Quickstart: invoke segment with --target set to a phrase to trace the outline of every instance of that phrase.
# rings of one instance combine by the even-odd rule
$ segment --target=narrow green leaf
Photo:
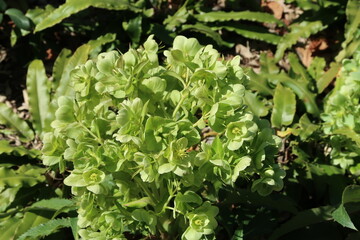
[[[96,55],[100,53],[101,49],[101,46],[108,43],[113,42],[116,38],[116,34],[114,33],[108,33],[106,34],[101,36],[94,40],[91,40],[86,44],[90,45],[90,55],[95,57]]]
[[[70,225],[74,239],[77,240],[79,239],[78,230],[78,223],[77,225],[78,218],[71,218],[70,220],[70,224],[72,225]]]
[[[10,8],[5,11],[5,14],[7,14],[15,24],[18,27],[25,30],[30,31],[31,29],[31,23],[29,19],[18,9],[12,8]]]
[[[291,31],[282,37],[280,42],[277,47],[277,50],[275,54],[275,61],[279,61],[283,56],[286,50],[292,46],[297,43],[297,41],[301,38],[307,38],[311,35],[316,33],[324,29],[326,27],[322,25],[321,21],[315,21],[311,22],[303,21],[300,24],[296,23],[291,25],[290,27]]]
[[[263,52],[263,53],[260,54],[260,60],[261,72],[263,72],[269,74],[276,74],[280,71],[278,66],[277,66],[275,61],[273,57],[268,55],[268,54]]]
[[[31,204],[31,208],[40,208],[45,209],[58,210],[68,206],[73,206],[74,204],[74,202],[72,200],[59,198],[52,198],[50,199],[45,199],[37,202],[32,205]]]
[[[176,27],[180,26],[186,22],[188,17],[191,14],[187,11],[186,7],[187,3],[186,1],[183,6],[177,10],[177,11],[173,16],[169,16],[164,20],[163,24],[165,25],[165,29],[171,31],[173,31]]]
[[[53,74],[52,89],[55,90],[56,90],[59,84],[61,77],[63,73],[64,69],[68,62],[70,57],[71,57],[71,50],[65,48],[63,49],[62,49],[60,53],[56,59],[53,68]]]
[[[317,84],[318,93],[322,93],[327,87],[335,78],[339,71],[341,67],[341,65],[342,64],[333,62],[330,64],[330,68],[318,79],[317,78],[316,86]]]
[[[100,1],[96,0],[67,0],[65,4],[61,5],[43,19],[40,23],[36,25],[34,32],[38,32],[55,25],[61,22],[72,15],[90,7],[90,6],[99,8],[103,8],[111,10],[122,10],[129,9],[136,12],[141,11],[127,0],[104,0]]]
[[[265,96],[271,96],[274,94],[274,90],[269,86],[265,76],[262,74],[259,75],[255,73],[251,68],[250,70],[247,74],[249,77],[249,84],[251,88],[252,89],[257,91],[261,94]]]
[[[71,219],[69,218],[64,218],[60,219],[53,219],[37,226],[31,228],[20,236],[17,240],[24,240],[28,238],[28,237],[34,239],[39,239],[43,237],[47,236],[53,233],[59,229],[60,228],[72,227],[71,226]]]
[[[359,203],[360,201],[360,186],[358,185],[351,185],[349,186],[348,186],[344,189],[342,197],[342,202],[343,204],[350,203]]]
[[[274,99],[274,105],[271,117],[271,122],[273,127],[281,128],[281,126],[286,126],[291,124],[293,120],[295,114],[296,106],[296,101],[295,94],[289,89],[285,87],[284,87],[280,84],[279,83],[275,90]]]
[[[307,71],[300,62],[298,56],[294,53],[290,53],[288,54],[288,58],[291,68],[291,70],[298,75],[302,76],[299,78],[303,81],[309,83],[307,84],[311,84],[313,80]]]
[[[30,187],[35,185],[39,182],[44,180],[44,176],[42,175],[45,171],[45,169],[41,168],[36,168],[35,166],[29,165],[23,165],[22,167],[15,171],[15,170],[8,168],[4,167],[0,167],[0,187],[10,186],[11,187],[15,187],[25,185]],[[34,169],[26,169],[29,168],[31,167]]]
[[[214,40],[219,46],[222,46],[231,47],[235,44],[227,42],[222,39],[220,34],[215,30],[212,29],[212,28],[202,24],[198,23],[194,24],[196,25],[183,25],[182,27],[182,31],[189,30],[202,33]]]
[[[86,44],[84,44],[78,48],[69,60],[64,68],[60,81],[58,88],[56,90],[54,99],[56,99],[61,96],[66,96],[71,95],[72,91],[73,93],[73,88],[69,85],[70,77],[70,72],[77,66],[85,63],[88,58],[88,55],[90,50],[90,46]]]
[[[6,153],[4,154],[10,154],[18,156],[24,156],[26,155],[31,158],[35,158],[40,155],[40,151],[36,149],[26,149],[25,147],[21,146],[14,146],[10,145],[8,141],[4,140],[0,140],[0,154]]]
[[[272,33],[268,32],[268,30],[262,27],[255,26],[235,23],[227,23],[229,24],[225,24],[218,27],[213,27],[213,29],[224,29],[228,31],[234,32],[238,34],[247,38],[263,41],[272,44],[276,45],[280,43],[281,37]]]
[[[13,217],[9,219],[8,219],[5,224],[0,227],[1,237],[2,239],[7,240],[15,240],[15,233],[17,229],[21,223],[21,219],[20,219]]]
[[[33,227],[35,227],[49,220],[48,219],[48,218],[36,214],[31,212],[26,212],[21,222],[16,231],[15,239],[16,237],[16,239]]]
[[[347,227],[354,230],[357,230],[353,223],[344,206],[341,204],[332,214],[332,216],[336,222],[340,223],[342,226]]]
[[[127,22],[123,22],[123,27],[124,29],[128,34],[134,46],[135,46],[139,43],[142,31],[142,16],[140,15],[136,17],[132,19],[131,19]]]
[[[334,210],[335,209],[331,206],[322,206],[324,207],[314,208],[300,212],[291,219],[283,224],[273,232],[274,233],[270,236],[269,240],[273,240],[278,239],[286,234],[310,225],[322,222],[331,220],[332,218],[331,214]]]
[[[35,60],[30,63],[27,74],[27,82],[26,82],[29,98],[29,103],[30,111],[34,128],[38,136],[42,136],[45,125],[45,118],[48,112],[50,101],[49,90],[47,86],[48,82],[48,79],[46,75],[44,66],[42,60]]]
[[[33,132],[25,121],[21,119],[18,115],[13,112],[12,109],[5,104],[4,103],[0,103],[0,124],[4,124],[8,127],[13,129],[25,137],[25,139],[29,141],[33,139],[34,138],[34,134]]]
[[[213,22],[234,21],[243,20],[259,22],[268,23],[274,23],[280,26],[284,26],[283,22],[277,19],[272,15],[268,13],[258,12],[245,11],[239,12],[229,12],[216,11],[212,12],[204,13],[194,15],[195,18],[200,21],[207,22]]]
[[[359,46],[360,44],[359,28],[360,24],[360,1],[358,0],[349,0],[347,3],[346,11],[347,21],[345,25],[345,40],[342,44],[342,46],[343,50],[339,52],[339,54],[335,57],[336,62],[341,62],[344,58],[349,57],[352,55],[355,50],[357,50],[357,47],[349,47],[351,42],[354,42],[356,46]]]

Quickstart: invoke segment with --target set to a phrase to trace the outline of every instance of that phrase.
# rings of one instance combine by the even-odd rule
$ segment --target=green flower
[[[279,167],[279,166],[274,164],[271,168],[267,168],[261,173],[260,174],[260,179],[257,180],[253,182],[251,190],[254,191],[252,192],[257,191],[260,195],[264,196],[268,195],[273,191],[280,191],[283,187],[283,180],[282,180],[285,176],[286,175],[284,170]]]
[[[187,219],[188,218],[190,222],[189,226],[182,236],[182,240],[196,240],[200,239],[203,235],[208,235],[213,233],[215,228],[217,227],[217,222],[214,217],[218,214],[218,208],[214,206],[211,205],[210,202],[204,202],[203,205],[196,209],[192,212],[188,214],[187,215]]]
[[[228,124],[225,135],[229,140],[228,150],[233,150],[233,151],[238,149],[243,145],[244,141],[251,141],[254,137],[258,129],[257,124],[252,121],[253,117],[252,115],[248,114],[244,115],[239,121]]]
[[[87,185],[93,185],[101,183],[105,178],[105,173],[97,169],[93,169],[83,173],[83,177]]]

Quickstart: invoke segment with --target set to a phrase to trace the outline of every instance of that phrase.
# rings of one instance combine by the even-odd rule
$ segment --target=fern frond
[[[64,218],[60,219],[54,219],[47,222],[39,225],[35,227],[31,228],[20,236],[17,240],[24,240],[28,238],[33,239],[39,239],[43,237],[47,236],[55,232],[60,228],[64,228],[72,226],[71,225],[71,218]]]
[[[194,25],[183,25],[182,28],[183,31],[188,30],[189,30],[202,33],[214,40],[219,46],[233,47],[234,44],[232,43],[227,42],[222,39],[220,34],[214,29],[208,26],[198,23]]]
[[[211,12],[199,14],[194,15],[195,18],[200,21],[205,22],[216,22],[233,21],[244,20],[258,22],[269,23],[273,23],[278,25],[279,26],[284,26],[283,22],[277,19],[272,15],[268,13],[258,12],[245,11],[239,12],[229,12],[218,11],[214,12]]]
[[[278,45],[277,50],[275,54],[275,61],[279,61],[283,56],[286,50],[296,44],[299,39],[302,38],[307,38],[311,35],[317,33],[322,30],[326,28],[327,27],[323,25],[321,21],[314,21],[312,22],[304,21],[299,24],[294,24],[290,26],[291,31],[282,37],[279,44]]]
[[[242,24],[233,24],[229,23],[231,24],[222,25],[218,27],[214,27],[213,29],[224,29],[228,31],[234,32],[238,34],[247,38],[263,41],[272,44],[276,45],[280,43],[281,37],[280,36],[270,33],[264,28],[259,27],[257,26],[253,26]]]

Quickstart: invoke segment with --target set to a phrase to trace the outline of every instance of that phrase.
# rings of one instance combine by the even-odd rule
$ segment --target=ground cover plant
[[[360,7],[358,0],[320,1],[309,0],[249,1],[124,1],[0,0],[0,231],[5,239],[268,239],[359,239],[359,122],[359,44]]]

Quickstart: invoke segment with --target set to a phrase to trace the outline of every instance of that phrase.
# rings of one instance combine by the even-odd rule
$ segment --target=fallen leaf
[[[275,18],[280,19],[281,19],[283,14],[284,10],[283,6],[278,2],[276,1],[272,1],[270,2],[265,2],[265,7],[269,9],[271,11]]]

